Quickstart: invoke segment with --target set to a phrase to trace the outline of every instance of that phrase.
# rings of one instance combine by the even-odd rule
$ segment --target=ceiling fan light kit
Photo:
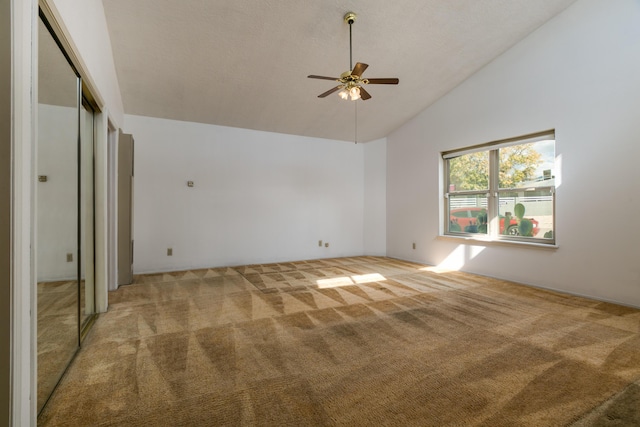
[[[346,100],[350,98],[352,100],[356,100],[361,98],[360,88],[356,86],[354,86],[349,89],[346,88],[340,91],[338,94],[342,99]]]
[[[355,101],[359,99],[366,100],[370,99],[371,95],[363,88],[363,85],[374,84],[398,84],[400,79],[394,78],[374,78],[370,79],[362,78],[362,75],[367,68],[368,64],[357,62],[354,68],[352,61],[352,26],[358,16],[353,12],[348,12],[344,17],[344,21],[349,25],[350,57],[350,70],[341,74],[339,78],[314,75],[309,75],[308,78],[338,81],[341,84],[319,95],[318,98],[323,98],[339,90],[338,94],[342,99]]]

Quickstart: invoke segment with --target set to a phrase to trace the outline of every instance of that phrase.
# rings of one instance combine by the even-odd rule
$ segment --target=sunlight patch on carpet
[[[378,273],[369,273],[371,274],[355,275],[350,277],[346,276],[326,279],[320,279],[316,281],[317,285],[321,289],[349,286],[356,284],[363,284],[377,282],[386,280],[385,277]]]

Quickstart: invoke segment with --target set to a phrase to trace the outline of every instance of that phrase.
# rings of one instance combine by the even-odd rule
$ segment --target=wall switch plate
[[[167,251],[167,256],[171,256],[173,255],[173,251],[172,248],[168,248]]]
[[[322,247],[323,243],[323,241],[321,240],[318,241],[318,246]]]
[[[329,247],[329,243],[327,243],[329,242],[325,243],[325,247]]]
[[[412,247],[415,251],[416,247],[416,245],[415,241],[412,245]]]
[[[73,255],[72,253],[68,253],[67,252],[66,257],[67,262],[73,262]]]

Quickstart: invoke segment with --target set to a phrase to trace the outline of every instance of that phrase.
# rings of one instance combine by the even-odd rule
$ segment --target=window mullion
[[[489,186],[488,209],[488,234],[492,237],[498,236],[500,227],[499,222],[499,205],[498,207],[499,199],[498,195],[499,179],[499,151],[497,150],[491,150],[489,154]]]

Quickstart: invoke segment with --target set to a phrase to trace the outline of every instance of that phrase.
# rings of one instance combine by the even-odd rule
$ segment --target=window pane
[[[554,168],[555,152],[555,141],[552,139],[530,143],[510,146],[499,149],[499,188],[524,188],[540,186],[553,186],[555,174]]]
[[[489,151],[472,153],[453,158],[448,160],[449,175],[448,180],[449,188],[448,192],[471,190],[484,190],[489,188]]]
[[[499,202],[500,234],[516,236],[553,239],[553,195],[550,189],[540,189],[533,191],[499,192]]]
[[[487,234],[487,198],[485,194],[480,195],[471,195],[449,196],[449,232],[455,232],[478,233]]]

